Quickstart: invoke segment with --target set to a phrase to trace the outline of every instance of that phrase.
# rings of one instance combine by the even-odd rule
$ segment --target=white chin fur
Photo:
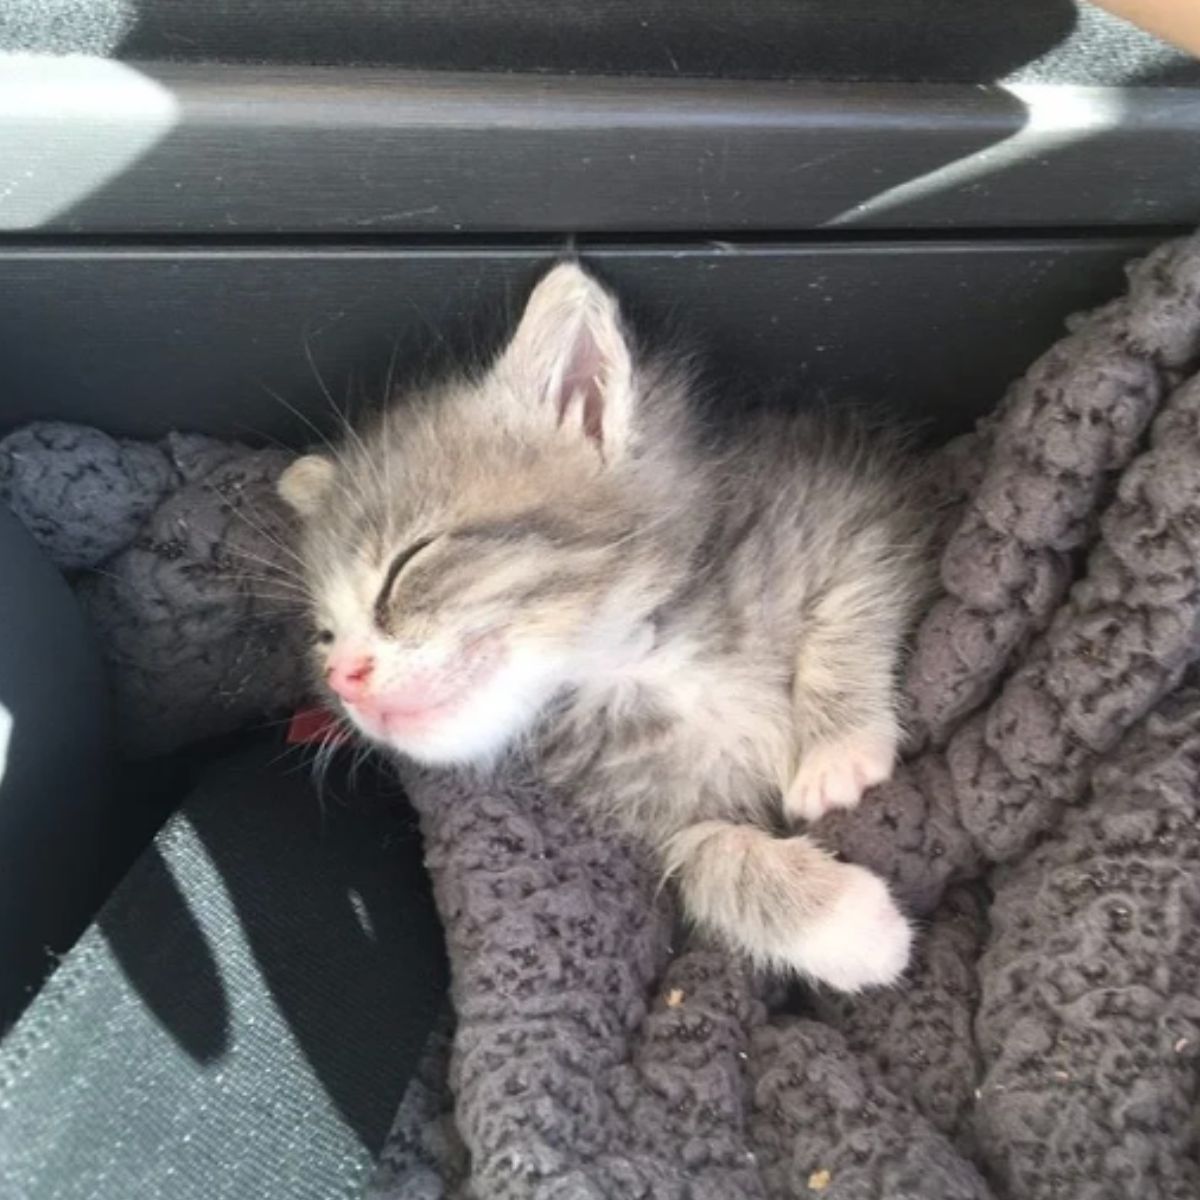
[[[528,658],[524,660],[511,660],[484,683],[470,692],[463,702],[445,715],[420,728],[391,730],[379,738],[396,751],[427,765],[446,766],[488,763],[496,758],[531,726],[539,713],[561,685],[561,678],[548,661]]]

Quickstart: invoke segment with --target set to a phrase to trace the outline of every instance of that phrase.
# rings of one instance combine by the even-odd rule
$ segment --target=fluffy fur
[[[613,296],[576,266],[563,263],[538,283],[509,346],[485,372],[406,397],[328,456],[306,456],[284,474],[279,491],[304,518],[303,554],[317,622],[317,669],[357,728],[391,749],[429,763],[488,762],[520,737],[535,738],[547,775],[659,849],[693,919],[765,965],[793,970],[846,990],[893,980],[906,964],[911,932],[879,879],[861,868],[838,862],[805,836],[774,836],[780,818],[811,822],[832,807],[849,806],[891,771],[900,739],[895,678],[901,647],[925,584],[926,528],[910,466],[895,445],[802,413],[758,415],[724,438],[704,433],[696,418],[687,373],[668,360],[635,357]]]

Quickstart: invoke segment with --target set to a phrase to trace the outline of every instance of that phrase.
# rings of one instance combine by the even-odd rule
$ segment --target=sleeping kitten
[[[693,920],[766,966],[792,970],[847,991],[894,980],[906,964],[912,934],[881,880],[863,868],[839,862],[805,836],[774,836],[778,814],[800,823],[857,803],[864,790],[891,775],[900,735],[895,680],[898,656],[926,577],[925,520],[901,455],[804,415],[754,417],[725,445],[704,436],[690,404],[688,377],[673,361],[634,357],[613,296],[574,264],[554,267],[535,288],[512,340],[488,370],[403,399],[331,457],[301,457],[280,479],[280,493],[303,516],[303,556],[315,611],[317,672],[356,727],[378,743],[428,764],[487,763],[521,736],[535,736],[547,776],[657,848]]]

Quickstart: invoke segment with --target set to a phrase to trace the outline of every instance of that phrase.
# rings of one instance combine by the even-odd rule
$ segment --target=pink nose
[[[349,702],[358,701],[366,694],[375,665],[373,657],[361,653],[333,659],[328,666],[326,677],[331,688],[343,699]]]

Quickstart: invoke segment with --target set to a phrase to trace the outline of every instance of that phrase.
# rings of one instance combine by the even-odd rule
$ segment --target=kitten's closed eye
[[[422,551],[431,545],[436,539],[430,536],[415,541],[395,556],[389,567],[375,605],[376,622],[382,627],[386,626],[386,609],[396,581],[403,569]]]

